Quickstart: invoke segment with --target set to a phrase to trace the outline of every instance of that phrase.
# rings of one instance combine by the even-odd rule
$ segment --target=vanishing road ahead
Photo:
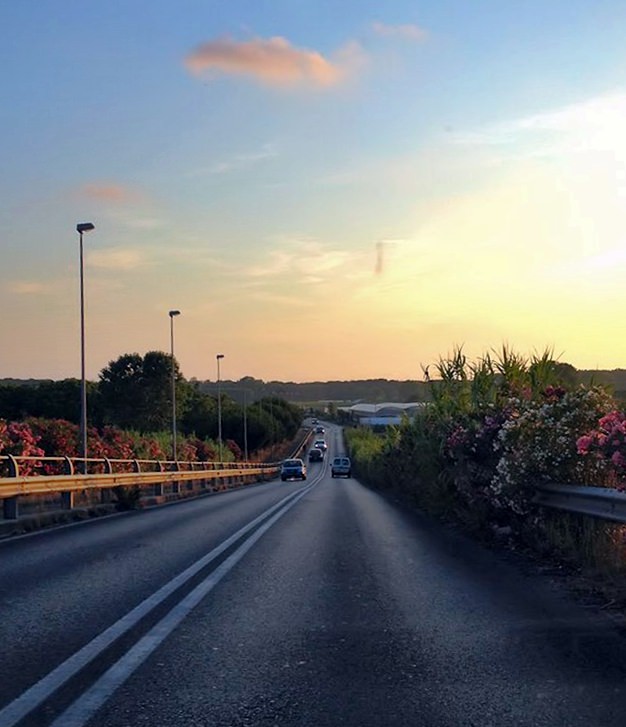
[[[0,727],[30,725],[132,727],[338,726],[475,727],[622,727],[626,718],[626,641],[604,616],[570,603],[544,576],[530,574],[457,534],[433,524],[352,480],[331,479],[326,462],[310,467],[306,483],[273,482],[161,508],[127,514],[0,543]],[[339,429],[328,429],[329,456],[340,451]]]

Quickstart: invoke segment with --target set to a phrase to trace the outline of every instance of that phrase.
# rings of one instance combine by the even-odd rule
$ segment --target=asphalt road
[[[0,726],[27,725],[133,727],[138,725],[239,727],[244,725],[461,727],[466,726],[622,727],[626,718],[626,641],[604,616],[572,604],[543,577],[521,573],[517,567],[459,535],[443,529],[352,480],[330,479],[327,462],[310,467],[307,483],[271,483],[203,499],[48,532],[0,544]],[[340,450],[338,429],[327,432],[331,455]],[[179,575],[197,564],[187,580]]]

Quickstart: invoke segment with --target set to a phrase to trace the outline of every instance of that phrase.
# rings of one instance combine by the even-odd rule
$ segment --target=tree
[[[569,388],[574,388],[578,385],[579,381],[578,373],[574,366],[565,362],[556,362],[555,365],[556,372],[559,382]]]
[[[136,353],[123,355],[111,362],[100,373],[99,391],[103,422],[127,429],[133,429],[143,432],[163,431],[169,428],[172,414],[171,383],[172,359],[170,355],[159,351],[151,351],[142,356]],[[189,394],[189,386],[182,376],[175,358],[173,362],[176,385],[177,415],[185,408]]]
[[[51,419],[62,419],[78,424],[80,420],[80,380],[71,378],[58,381],[42,381],[33,386],[19,385],[0,385],[0,416],[9,420],[18,421],[30,417],[41,417]],[[90,422],[98,419],[98,394],[97,385],[92,382],[87,382],[88,418]]]
[[[181,419],[181,428],[182,432],[188,435],[194,434],[201,439],[209,438],[216,439],[217,435],[217,402],[215,398],[202,392],[197,384],[191,387],[186,402],[186,407]]]

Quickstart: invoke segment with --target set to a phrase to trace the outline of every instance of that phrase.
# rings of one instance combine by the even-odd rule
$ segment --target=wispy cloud
[[[101,182],[95,181],[86,183],[74,190],[73,195],[97,204],[100,217],[105,216],[119,225],[134,230],[153,230],[163,227],[166,223],[163,213],[163,205],[156,202],[143,190],[115,182]]]
[[[141,199],[141,195],[135,190],[123,185],[115,183],[105,183],[96,182],[84,184],[80,189],[79,193],[87,198],[98,201],[116,205],[123,205],[136,202]]]
[[[418,42],[422,42],[428,38],[428,34],[426,30],[414,24],[407,24],[391,25],[376,21],[371,24],[373,31],[379,36],[391,38],[398,38]]]
[[[143,217],[126,217],[124,221],[127,226],[134,229],[143,230],[152,230],[160,228],[164,225],[164,221],[157,217],[145,216]]]
[[[566,260],[558,267],[552,266],[543,270],[543,275],[546,279],[551,276],[575,281],[583,279],[588,280],[593,277],[612,276],[623,280],[623,270],[626,266],[626,250],[623,245],[618,248],[611,248],[594,255],[590,255]]]
[[[252,294],[250,297],[259,301],[288,306],[290,307],[307,308],[314,306],[316,302],[310,299],[297,295],[287,295],[263,291],[259,291]]]
[[[276,145],[272,143],[266,143],[259,149],[252,151],[235,154],[228,158],[223,159],[211,165],[194,170],[189,175],[196,176],[203,174],[213,174],[218,175],[246,169],[269,159],[275,158],[277,155]]]
[[[526,147],[529,156],[539,157],[589,151],[608,150],[621,155],[626,154],[626,141],[623,131],[626,114],[626,92],[620,91],[602,95],[576,103],[464,133],[451,135],[453,143],[472,146],[511,147]]]
[[[267,260],[260,264],[250,266],[243,271],[244,275],[253,279],[278,277],[284,275],[295,275],[300,283],[305,279],[310,283],[323,282],[330,273],[339,269],[348,263],[351,254],[345,250],[333,249],[312,240],[294,240],[279,244],[278,248],[271,251],[266,256]]]
[[[47,284],[36,281],[14,281],[7,284],[7,287],[10,292],[20,295],[39,295],[51,292],[51,286]]]
[[[88,253],[86,259],[89,266],[96,268],[107,270],[129,271],[143,266],[147,264],[148,260],[144,252],[136,249],[128,248],[115,247],[111,248],[95,250]]]
[[[187,69],[195,75],[214,75],[225,74],[251,77],[267,85],[282,87],[306,86],[310,87],[327,88],[338,85],[360,65],[364,56],[361,47],[356,42],[349,43],[337,51],[330,59],[316,51],[295,47],[284,37],[258,38],[247,41],[239,41],[226,37],[204,43],[185,57],[184,62]]]

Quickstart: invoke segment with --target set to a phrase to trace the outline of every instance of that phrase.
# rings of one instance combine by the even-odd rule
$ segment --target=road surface
[[[263,725],[315,726],[498,727],[622,727],[626,718],[626,641],[605,617],[573,604],[544,577],[526,574],[494,553],[409,511],[352,479],[330,479],[329,457],[342,451],[339,429],[330,427],[326,435],[330,446],[325,463],[310,465],[307,482],[273,482],[165,507],[90,522],[0,543],[0,727],[16,725],[136,727],[140,725],[237,727]]]

